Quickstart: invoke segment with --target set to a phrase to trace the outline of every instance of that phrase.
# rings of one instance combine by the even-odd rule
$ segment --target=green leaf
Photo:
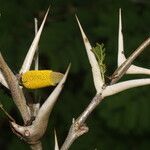
[[[92,48],[92,51],[95,55],[96,59],[97,59],[100,70],[101,76],[103,81],[105,81],[105,77],[106,67],[104,63],[105,57],[105,50],[103,42],[102,44],[100,44],[96,43],[96,46]]]

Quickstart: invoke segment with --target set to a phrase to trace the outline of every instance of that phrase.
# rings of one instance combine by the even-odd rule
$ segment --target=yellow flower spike
[[[22,74],[21,77],[21,82],[24,87],[28,89],[36,89],[50,86],[54,86],[58,83],[59,83],[62,78],[63,78],[63,74],[58,72],[54,72],[51,70],[30,70],[32,71],[28,71]]]

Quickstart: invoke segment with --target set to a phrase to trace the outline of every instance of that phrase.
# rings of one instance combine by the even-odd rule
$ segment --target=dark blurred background
[[[43,144],[44,150],[54,149],[54,127],[56,130],[60,146],[62,144],[67,134],[73,118],[76,118],[85,108],[95,94],[90,67],[80,33],[75,18],[75,14],[77,14],[84,29],[92,45],[95,46],[95,42],[104,43],[106,50],[106,59],[107,71],[106,75],[110,76],[116,67],[117,51],[118,21],[118,10],[122,7],[123,27],[126,56],[129,56],[150,34],[150,0],[128,0],[124,1],[116,0],[59,0],[52,1],[48,0],[29,0],[0,0],[0,50],[3,56],[15,74],[17,74],[27,52],[34,37],[34,17],[38,18],[40,24],[49,5],[51,5],[50,13],[47,20],[39,45],[40,53],[40,69],[52,69],[56,71],[64,72],[71,61],[72,66],[65,86],[51,115],[46,134],[43,139]],[[87,123],[90,129],[88,133],[79,138],[70,148],[72,150],[95,150],[93,149],[102,150],[146,150],[150,149],[150,97],[149,86],[142,87],[131,89],[105,99],[97,109],[92,114],[88,119]],[[5,116],[0,111],[0,149],[7,150],[15,150],[19,148],[22,150],[30,149],[27,145],[14,136],[10,129],[9,124]],[[14,118],[22,123],[20,116],[7,90],[0,87],[0,100],[6,109]],[[134,64],[145,67],[150,68],[150,49],[147,48],[135,61]],[[44,101],[53,89],[52,87],[39,90],[41,102]],[[134,78],[142,78],[147,76],[139,75],[126,75],[122,80]]]

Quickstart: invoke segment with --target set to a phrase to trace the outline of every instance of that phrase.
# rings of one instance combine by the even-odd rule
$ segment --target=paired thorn
[[[122,26],[122,22],[121,9],[119,9],[119,24],[118,39],[118,67],[119,67],[127,60],[124,54],[124,43],[123,39]],[[130,65],[130,67],[126,70],[126,74],[145,74],[150,75],[150,69],[145,68],[136,66],[134,65]],[[145,41],[145,45],[143,45],[143,49],[141,49],[141,52],[139,54],[144,50],[146,46],[150,45],[150,38],[149,38]]]

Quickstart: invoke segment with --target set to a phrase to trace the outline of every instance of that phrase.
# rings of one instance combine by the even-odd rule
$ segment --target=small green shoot
[[[106,66],[104,63],[105,57],[105,50],[103,42],[102,44],[100,44],[96,43],[96,46],[92,48],[92,51],[95,55],[96,59],[97,59],[100,70],[101,76],[103,81],[105,82],[105,78]]]

